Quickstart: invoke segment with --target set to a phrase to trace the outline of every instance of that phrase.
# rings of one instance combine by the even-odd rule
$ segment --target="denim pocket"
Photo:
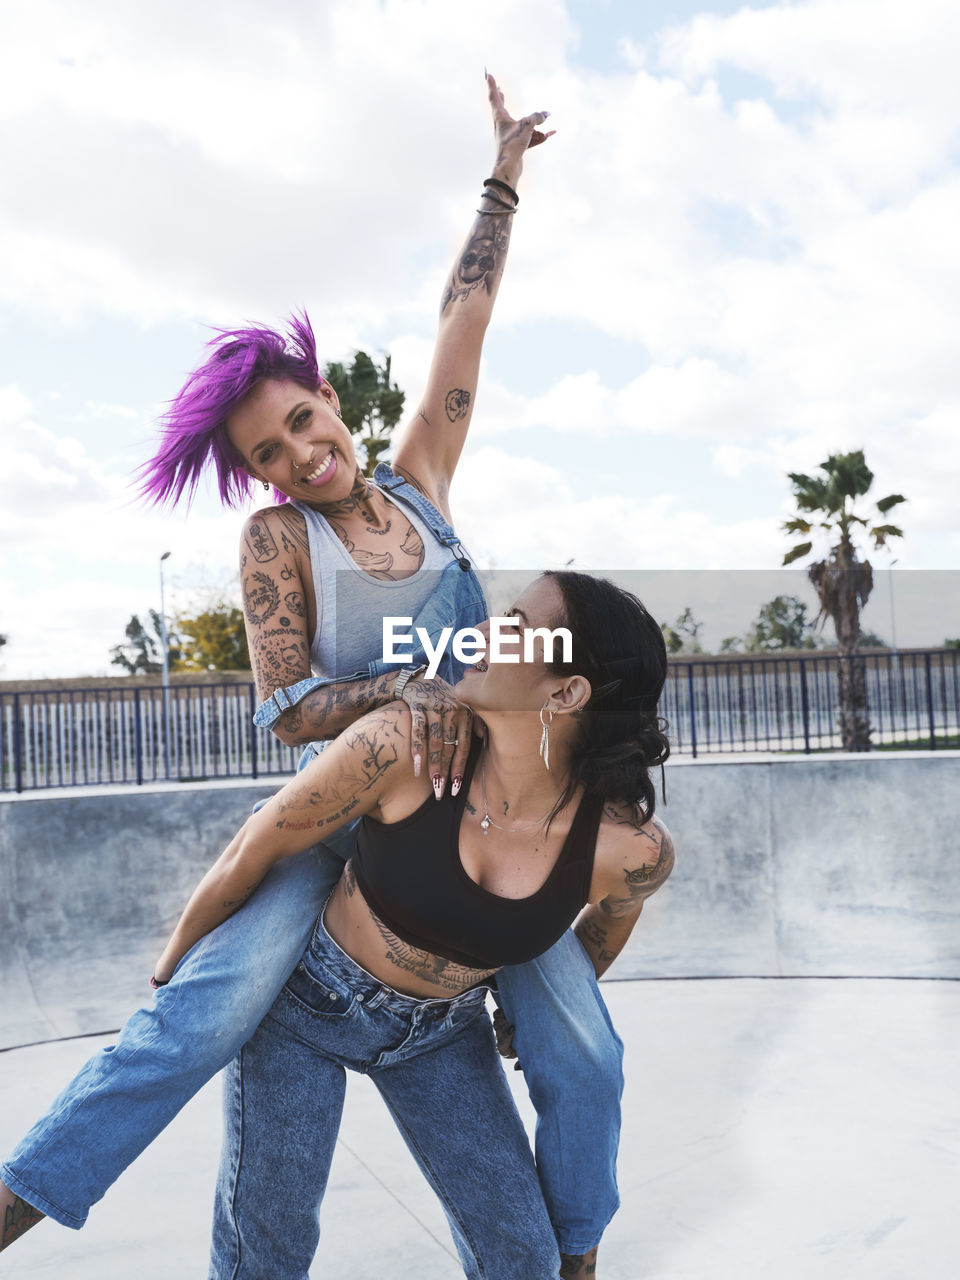
[[[284,988],[286,995],[311,1014],[332,1018],[345,1017],[351,1014],[361,1002],[359,995],[338,975],[332,972],[308,954],[300,962]]]

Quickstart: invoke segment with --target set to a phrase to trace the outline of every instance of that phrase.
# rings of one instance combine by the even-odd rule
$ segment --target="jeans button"
[[[364,993],[358,993],[357,998],[357,1003],[363,1003],[365,998]]]

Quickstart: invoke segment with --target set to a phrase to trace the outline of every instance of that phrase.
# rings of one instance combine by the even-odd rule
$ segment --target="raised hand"
[[[519,176],[524,154],[527,150],[543,143],[557,131],[553,130],[544,133],[539,128],[547,119],[550,113],[546,111],[534,112],[519,119],[512,117],[506,108],[502,92],[492,74],[485,73],[498,148],[496,166],[508,166],[514,178]]]

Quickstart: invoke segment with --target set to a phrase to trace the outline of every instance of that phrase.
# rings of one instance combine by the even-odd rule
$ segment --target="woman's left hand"
[[[503,94],[492,75],[488,73],[487,78],[489,96],[498,148],[497,165],[505,164],[510,168],[512,177],[516,179],[521,171],[524,153],[529,149],[545,142],[555,131],[542,132],[538,126],[545,122],[550,113],[546,111],[535,112],[520,119],[514,119],[506,109]]]

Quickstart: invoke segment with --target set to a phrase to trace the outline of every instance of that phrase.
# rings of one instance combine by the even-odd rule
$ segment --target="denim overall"
[[[354,849],[354,826],[339,830],[325,842],[276,864],[241,910],[203,938],[184,956],[170,982],[127,1020],[114,1045],[95,1053],[0,1168],[0,1177],[13,1192],[61,1224],[78,1230],[112,1183],[213,1075],[232,1062],[225,1086],[229,1094],[237,1086],[240,1067],[234,1060],[267,1014],[313,937],[319,913]],[[515,1044],[537,1115],[535,1165],[561,1252],[581,1255],[595,1246],[618,1206],[615,1165],[619,1139],[622,1048],[601,997],[589,958],[571,930],[537,960],[498,972],[498,999],[515,1030]],[[450,525],[420,493],[381,464],[374,477],[394,501],[411,505],[456,558],[439,576],[438,586],[414,622],[436,638],[441,626],[470,627],[486,616],[481,587]],[[284,707],[326,681],[313,678],[276,695],[257,711],[259,723],[273,723]],[[448,653],[438,673],[453,684],[462,671]],[[376,661],[348,678],[368,678],[393,668]],[[297,1123],[307,1139],[313,1115],[297,1111]],[[317,753],[313,744],[305,750],[301,768]],[[296,1081],[288,1105],[298,1107]]]

